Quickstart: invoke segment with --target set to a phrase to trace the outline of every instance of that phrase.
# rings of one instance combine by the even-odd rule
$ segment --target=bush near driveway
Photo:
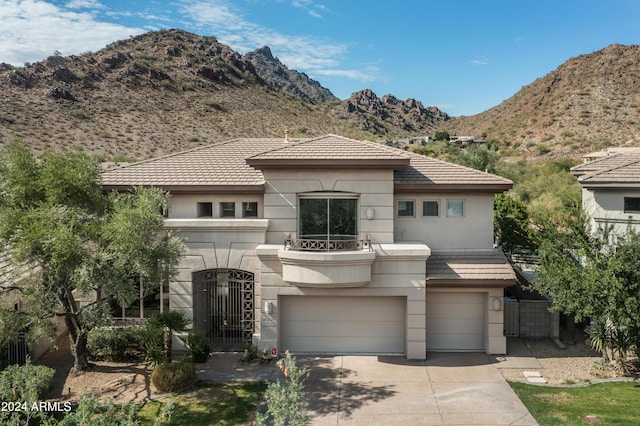
[[[528,410],[541,426],[555,426],[578,425],[586,424],[582,419],[588,416],[597,416],[607,425],[618,425],[631,426],[640,424],[640,384],[634,380],[627,382],[611,382],[594,384],[586,386],[572,387],[539,386],[516,382],[509,383]]]

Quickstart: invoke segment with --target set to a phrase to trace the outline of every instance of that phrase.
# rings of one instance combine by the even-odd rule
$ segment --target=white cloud
[[[97,21],[93,14],[86,12],[78,12],[67,9],[42,0],[0,0],[0,61],[16,65],[21,65],[25,62],[39,61],[57,51],[64,55],[76,54],[100,49],[110,42],[144,32],[141,28],[131,28],[111,23]],[[73,0],[67,4],[93,4],[98,8],[101,4],[95,1],[83,1]]]
[[[285,34],[275,30],[261,26],[246,19],[244,13],[227,0],[215,0],[207,1],[185,0],[182,4],[181,13],[191,24],[211,34],[215,35],[220,42],[227,44],[241,53],[248,52],[267,44],[277,57],[290,68],[305,72],[313,76],[338,76],[363,82],[367,82],[376,80],[377,71],[370,68],[359,70],[343,70],[337,69],[341,64],[341,60],[346,58],[348,51],[348,46],[344,43],[333,42],[323,38]],[[313,2],[306,0],[296,0],[293,4],[297,7],[310,6]],[[318,5],[317,9],[325,9]]]
[[[473,65],[487,65],[489,62],[487,58],[483,57],[479,59],[476,59],[472,60],[469,62]]]
[[[106,7],[96,0],[70,0],[65,6],[66,8],[73,9],[103,9]]]

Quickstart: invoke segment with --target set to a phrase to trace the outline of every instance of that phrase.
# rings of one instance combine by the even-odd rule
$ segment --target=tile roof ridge
[[[590,166],[597,165],[597,163],[608,161],[612,159],[623,155],[625,153],[619,152],[617,152],[610,155],[603,157],[598,158],[594,160],[581,164],[579,164],[570,168],[571,171],[576,170],[580,170],[584,168],[588,168]]]
[[[227,140],[201,146],[182,151],[167,154],[157,157],[155,157],[131,163],[127,163],[118,167],[113,168],[102,171],[101,174],[104,174],[127,168],[138,165],[150,163],[194,152],[214,147],[223,145],[241,140],[247,138],[236,138]]]
[[[615,165],[592,173],[587,175],[581,176],[577,181],[582,182],[589,180],[594,177],[619,169],[627,167],[636,163],[640,163],[640,156],[633,156],[636,158],[631,158],[627,161],[622,164]],[[612,157],[607,157],[610,158]]]

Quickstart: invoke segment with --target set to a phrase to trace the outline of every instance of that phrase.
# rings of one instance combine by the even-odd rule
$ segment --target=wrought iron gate
[[[235,269],[211,269],[193,273],[193,292],[194,328],[202,333],[207,339],[211,349],[215,351],[236,351],[243,350],[245,342],[251,342],[255,328],[254,321],[254,273]]]

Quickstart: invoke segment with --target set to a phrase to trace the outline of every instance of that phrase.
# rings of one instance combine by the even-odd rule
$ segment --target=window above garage
[[[320,251],[353,250],[362,249],[358,241],[358,208],[359,200],[357,195],[335,193],[301,194],[298,199],[298,239],[289,247],[300,250]]]

